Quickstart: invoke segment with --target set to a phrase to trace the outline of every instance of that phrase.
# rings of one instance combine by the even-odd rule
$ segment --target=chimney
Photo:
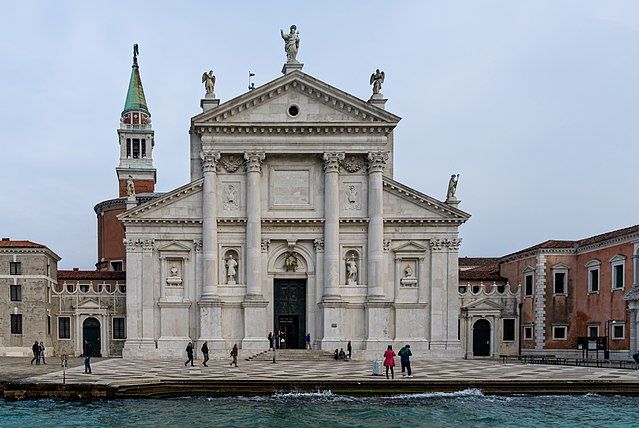
[[[72,270],[77,272],[78,270],[79,272],[79,268],[78,267],[74,267]]]
[[[4,237],[3,236],[2,241],[10,241],[10,238],[6,238]]]

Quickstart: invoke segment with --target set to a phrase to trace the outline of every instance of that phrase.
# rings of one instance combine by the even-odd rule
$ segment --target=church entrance
[[[489,322],[484,319],[480,319],[475,322],[473,326],[473,356],[476,357],[486,356],[490,356],[490,341],[491,327]]]
[[[306,325],[306,279],[274,279],[274,332],[280,332],[280,335],[284,337],[285,341],[284,346],[289,349],[303,349],[305,346],[304,341]]]
[[[100,322],[95,318],[91,317],[86,319],[83,323],[83,347],[84,345],[84,340],[88,341],[92,347],[92,357],[100,357],[101,355],[100,327]]]

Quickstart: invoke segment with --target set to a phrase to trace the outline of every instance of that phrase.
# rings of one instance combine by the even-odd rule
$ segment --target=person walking
[[[201,351],[203,355],[203,365],[208,368],[207,364],[206,364],[209,359],[209,352],[208,345],[208,341],[205,341],[201,348]]]
[[[269,342],[269,350],[275,349],[274,348],[274,339],[272,331],[271,333],[270,331],[267,337],[267,338]]]
[[[238,365],[237,363],[239,351],[238,350],[237,344],[234,344],[230,354],[232,357],[232,361],[229,366],[233,366],[238,367]]]
[[[410,362],[410,358],[412,355],[409,344],[407,344],[397,353],[400,357],[402,377],[406,377],[406,371],[409,378],[412,378],[412,374]]]
[[[46,364],[45,357],[45,348],[43,342],[40,342],[39,345],[39,359],[40,359],[42,364]]]
[[[386,368],[386,376],[388,380],[389,378],[389,369],[390,371],[392,379],[394,379],[394,370],[395,362],[394,358],[396,355],[392,348],[392,345],[388,345],[387,349],[384,353],[384,362],[383,364]]]
[[[350,340],[349,339],[347,346],[348,359],[350,360],[352,357],[352,345]]]
[[[92,370],[91,368],[90,361],[92,354],[92,347],[91,343],[86,340],[84,342],[83,352],[84,356],[84,374],[92,374]]]
[[[187,358],[187,360],[184,365],[187,366],[190,361],[191,366],[194,366],[193,359],[193,346],[192,342],[189,342],[186,348]]]
[[[36,364],[39,364],[39,346],[38,341],[35,341],[34,345],[32,345],[33,358],[32,359],[30,363],[32,365],[35,360]]]
[[[311,350],[311,337],[310,333],[307,333],[305,337],[305,341],[306,347],[307,350]]]

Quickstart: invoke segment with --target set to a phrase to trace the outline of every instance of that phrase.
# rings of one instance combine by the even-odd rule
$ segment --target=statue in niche
[[[233,254],[229,254],[228,259],[226,263],[227,273],[227,284],[231,285],[235,285],[236,283],[237,268],[238,264],[236,260],[233,258]]]
[[[135,197],[135,187],[134,182],[131,175],[129,175],[126,184],[126,191],[127,197]]]
[[[170,277],[175,278],[179,277],[179,271],[176,265],[175,264],[171,266],[170,271]]]
[[[237,210],[239,207],[237,199],[237,191],[234,185],[229,185],[225,191],[225,199],[224,208],[227,210]]]
[[[414,273],[412,266],[408,263],[404,269],[404,274],[400,281],[402,285],[411,287],[412,286],[416,286],[417,284],[417,279]]]
[[[296,25],[291,25],[289,34],[284,34],[282,29],[281,32],[281,36],[285,43],[285,50],[287,57],[287,63],[292,64],[297,64],[299,63],[296,58],[299,48],[300,40]]]
[[[385,78],[385,73],[383,72],[378,69],[371,75],[370,80],[370,84],[373,85],[373,94],[380,94],[381,92],[382,83],[384,82]]]
[[[354,254],[351,253],[350,257],[348,258],[346,263],[347,275],[347,285],[357,285],[358,274],[358,270],[357,265]]]
[[[459,174],[452,174],[450,179],[449,182],[447,192],[447,200],[455,200],[456,198],[455,194],[459,178]]]
[[[347,209],[359,209],[360,207],[359,200],[359,196],[357,186],[353,185],[349,185],[347,188],[346,193],[347,205]]]
[[[211,69],[207,74],[207,72],[203,73],[202,78],[202,82],[205,86],[206,96],[210,96],[213,97],[215,96],[214,92],[216,80],[216,78],[213,73]]]
[[[293,272],[297,270],[298,264],[298,260],[296,256],[292,253],[289,253],[287,257],[285,258],[284,263],[284,270],[287,271],[291,271]]]

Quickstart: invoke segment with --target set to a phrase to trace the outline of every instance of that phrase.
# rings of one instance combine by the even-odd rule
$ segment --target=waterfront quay
[[[403,378],[397,366],[394,379],[372,375],[372,363],[368,361],[301,360],[272,362],[267,360],[255,361],[241,360],[238,368],[230,367],[228,361],[211,360],[208,368],[197,363],[186,368],[181,360],[158,360],[102,359],[93,362],[93,374],[83,374],[83,367],[72,362],[64,374],[60,367],[50,365],[45,369],[30,365],[27,358],[0,358],[0,386],[3,398],[10,400],[30,398],[129,398],[198,395],[252,395],[288,392],[307,392],[330,391],[334,394],[367,395],[462,391],[468,389],[477,389],[486,394],[639,394],[639,371],[628,369],[512,363],[503,363],[492,360],[447,360],[413,361],[413,378]]]

